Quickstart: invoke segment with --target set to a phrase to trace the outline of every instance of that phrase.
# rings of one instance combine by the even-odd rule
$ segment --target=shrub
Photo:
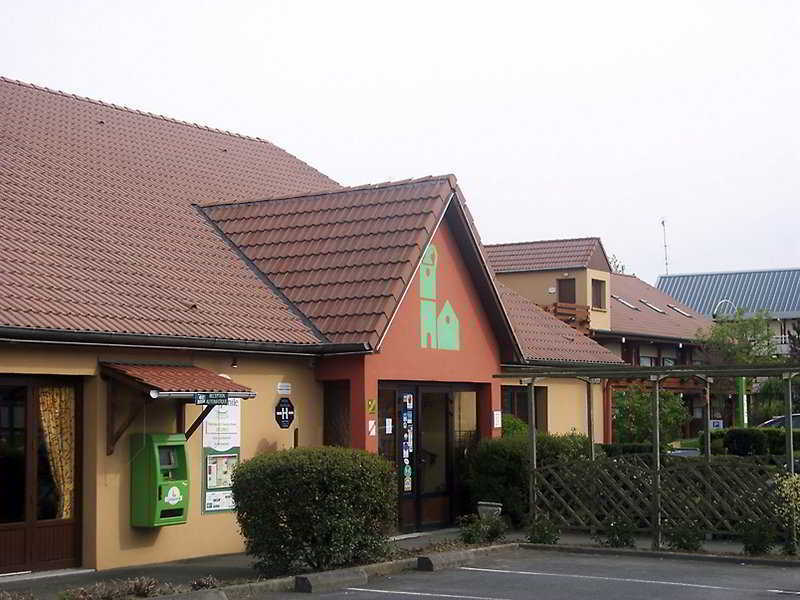
[[[460,529],[459,537],[464,543],[471,544],[485,543],[497,541],[503,539],[505,533],[507,528],[505,521],[498,515],[489,515],[482,517],[472,514],[460,518],[458,522]]]
[[[792,538],[792,532],[800,528],[800,475],[785,474],[777,479],[775,489],[778,500],[776,504],[776,516],[780,524],[786,533],[783,552],[788,555],[797,555],[797,540]]]
[[[727,429],[716,429],[711,431],[711,451],[712,455],[717,454],[725,454],[724,440]],[[705,454],[705,436],[704,431],[701,431],[698,438],[698,444],[701,454]]]
[[[173,594],[182,591],[183,587],[169,583],[165,583],[151,577],[142,576],[123,580],[116,580],[102,581],[90,586],[67,589],[58,595],[63,600],[117,600],[132,596],[139,597],[150,597]]]
[[[613,425],[617,440],[622,443],[647,443],[652,437],[652,399],[653,391],[640,385],[634,385],[623,391],[615,392],[613,400]],[[660,395],[660,407],[659,414],[661,439],[665,444],[678,438],[682,427],[689,419],[689,414],[682,400],[678,394],[666,391],[662,391]]]
[[[10,591],[0,590],[0,600],[34,600],[34,595],[30,592],[26,592]]]
[[[211,589],[220,587],[221,583],[215,577],[211,575],[207,575],[196,579],[192,581],[190,585],[192,590]]]
[[[528,541],[532,543],[553,545],[558,543],[560,536],[560,529],[557,523],[551,519],[548,514],[539,514],[531,521],[528,532]]]
[[[766,436],[767,442],[767,453],[773,455],[784,455],[786,452],[786,435],[785,428],[771,427],[758,428]],[[794,428],[793,433],[793,443],[796,453],[800,446],[800,430]]]
[[[686,520],[675,522],[665,522],[663,532],[667,547],[672,550],[691,552],[697,552],[701,550],[704,540],[704,533],[700,524],[692,520]]]
[[[604,453],[607,457],[614,457],[631,454],[651,454],[653,450],[652,444],[636,443],[612,443],[610,444],[598,444],[598,446]]]
[[[502,502],[503,512],[517,528],[524,524],[529,508],[528,484],[529,480],[529,445],[526,437],[517,435],[496,439],[486,439],[481,441],[470,455],[468,460],[466,484],[472,501],[487,501]],[[537,465],[544,466],[562,460],[571,460],[588,459],[591,455],[591,445],[587,436],[575,433],[560,435],[542,433],[537,436]]]
[[[385,556],[388,548],[388,534],[396,524],[397,487],[394,471],[389,462],[379,456],[360,450],[336,447],[300,448],[262,454],[240,464],[233,474],[233,494],[237,510],[237,519],[244,537],[247,552],[257,559],[255,566],[260,572],[270,575],[286,574],[305,569],[321,570],[351,565]]]
[[[767,437],[762,429],[754,428],[734,428],[726,431],[724,438],[724,445],[728,453],[739,456],[746,456],[761,455],[768,454]]]
[[[763,518],[759,519],[749,519],[740,522],[736,528],[736,531],[742,542],[744,551],[747,555],[757,555],[769,553],[776,544],[777,535],[774,523],[768,519]]]
[[[635,525],[626,514],[619,513],[619,514],[610,515],[603,524],[603,529],[591,538],[602,546],[614,548],[633,548],[635,545],[635,534],[636,530]]]
[[[521,435],[527,436],[529,429],[527,424],[520,419],[510,414],[502,414],[502,436],[507,437]]]

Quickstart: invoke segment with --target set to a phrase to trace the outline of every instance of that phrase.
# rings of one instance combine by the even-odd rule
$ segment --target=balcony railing
[[[785,334],[781,335],[773,336],[772,341],[776,348],[776,353],[779,355],[788,355],[790,351],[789,340],[789,336]]]
[[[543,309],[582,333],[588,333],[590,326],[590,313],[589,306],[570,303],[557,302],[552,304],[542,306]]]

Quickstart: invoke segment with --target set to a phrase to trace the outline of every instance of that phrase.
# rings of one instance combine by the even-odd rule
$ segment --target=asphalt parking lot
[[[316,596],[330,600],[441,598],[476,600],[559,600],[587,598],[624,600],[689,599],[719,599],[800,597],[800,568],[759,566],[654,558],[575,554],[518,549],[486,557],[468,566],[431,573],[412,571],[393,576],[373,579],[366,585]]]

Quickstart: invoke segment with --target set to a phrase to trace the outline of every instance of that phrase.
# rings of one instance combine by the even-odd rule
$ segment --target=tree
[[[618,257],[613,253],[609,259],[609,263],[613,272],[622,274],[625,273],[626,267]]]
[[[793,326],[792,330],[788,331],[789,353],[790,359],[796,360],[800,359],[800,322],[796,322]]]
[[[769,327],[769,314],[765,311],[757,313],[750,317],[745,317],[741,308],[731,317],[720,317],[709,329],[698,331],[697,340],[701,347],[701,352],[707,364],[749,365],[775,361],[776,347],[773,340],[773,335]]]
[[[614,393],[613,419],[617,442],[622,443],[647,443],[651,441],[652,435],[652,397],[655,392],[640,385],[630,387],[626,390]],[[681,433],[681,429],[688,420],[690,416],[681,398],[678,394],[667,391],[661,391],[659,416],[660,422],[660,437],[662,443],[667,443],[679,438]]]

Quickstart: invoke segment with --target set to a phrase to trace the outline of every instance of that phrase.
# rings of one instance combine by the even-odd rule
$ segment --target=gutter
[[[8,326],[0,326],[0,343],[31,343],[161,349],[195,350],[310,357],[316,356],[348,353],[357,354],[366,354],[372,351],[367,343],[350,343],[346,344],[326,343],[313,344],[264,342],[181,336],[169,336],[150,334],[125,334],[85,331],[75,331],[52,329],[37,329]]]
[[[661,341],[673,343],[682,343],[686,344],[697,345],[697,340],[693,338],[671,337],[667,336],[649,335],[641,333],[634,333],[596,329],[592,329],[590,337],[602,337],[619,338],[623,337],[638,341]]]

